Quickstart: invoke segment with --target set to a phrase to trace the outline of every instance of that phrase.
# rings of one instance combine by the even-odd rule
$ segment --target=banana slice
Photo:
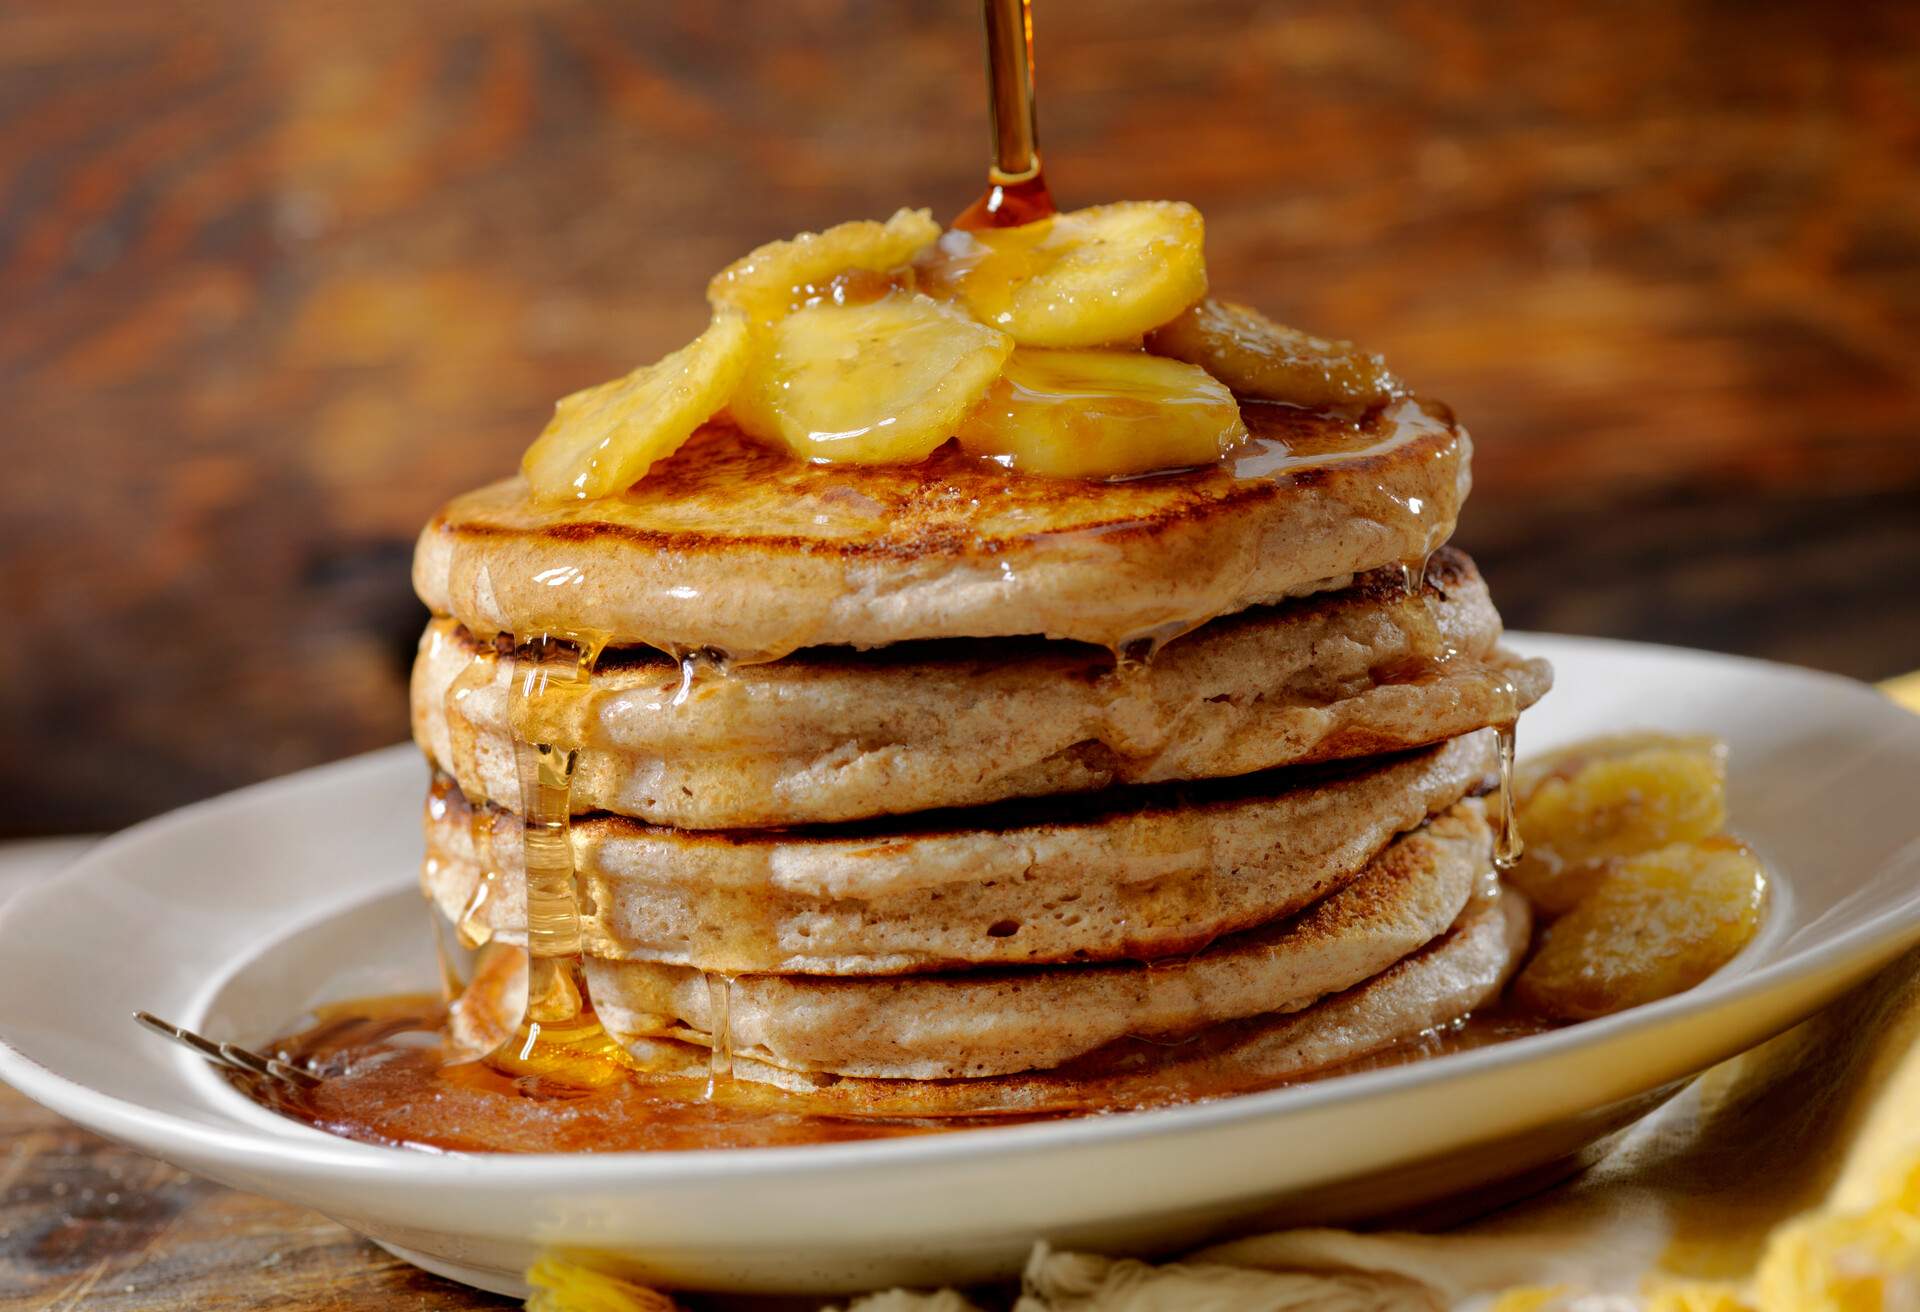
[[[887,289],[889,274],[906,270],[916,255],[934,243],[942,231],[927,210],[900,210],[884,223],[867,220],[844,222],[819,233],[802,233],[793,238],[764,244],[717,274],[709,283],[708,298],[716,308],[729,307],[742,310],[758,323],[769,323],[802,306],[827,301],[873,298]]]
[[[620,492],[644,476],[654,463],[674,453],[699,426],[724,407],[741,380],[750,359],[751,332],[743,315],[732,312],[717,314],[706,331],[687,346],[623,377],[569,395],[558,401],[553,418],[522,458],[523,471],[537,494],[548,499],[593,499]]]
[[[1733,838],[1717,835],[1695,842],[1680,842],[1618,862],[1581,901],[1547,928],[1540,946],[1514,982],[1514,998],[1523,1008],[1557,1020],[1586,1020],[1663,998],[1696,985],[1731,960],[1757,933],[1766,900],[1767,876],[1755,853]]]
[[[1058,348],[1095,346],[1133,339],[1171,320],[1205,294],[1207,283],[1203,252],[1204,222],[1193,206],[1174,202],[1125,202],[1068,212],[1031,224],[1005,229],[949,232],[922,266],[923,284],[931,293],[960,301],[979,321],[1008,332],[1020,345]]]
[[[964,449],[1018,470],[1057,476],[1117,476],[1211,464],[1248,437],[1235,400],[1225,386],[1194,366],[1140,352],[1016,349],[981,404],[966,418],[957,435]]]
[[[1207,298],[1148,336],[1145,346],[1154,353],[1200,366],[1229,386],[1237,395],[1310,407],[1367,404],[1395,395],[1400,388],[1380,357],[1360,351],[1349,342],[1322,339],[1276,323],[1249,307]]]
[[[947,440],[994,380],[1014,345],[1005,334],[978,324],[957,309],[916,293],[896,291],[870,303],[854,305],[823,303],[795,311],[766,330],[730,409],[741,430],[766,441],[779,442],[804,459],[861,463],[906,463],[922,459]]]
[[[1719,831],[1726,822],[1725,792],[1728,749],[1724,742],[1708,737],[1641,733],[1588,740],[1529,761],[1516,775],[1517,819],[1527,847],[1523,858],[1505,876],[1547,918],[1564,913],[1588,893],[1619,861],[1675,843],[1701,840]]]

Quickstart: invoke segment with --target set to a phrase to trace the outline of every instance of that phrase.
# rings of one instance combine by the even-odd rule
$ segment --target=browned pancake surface
[[[455,498],[424,530],[415,556],[415,588],[436,613],[455,617],[475,632],[576,632],[673,651],[713,647],[739,658],[770,659],[813,644],[873,646],[925,638],[1035,634],[1115,646],[1176,632],[1248,606],[1337,585],[1355,572],[1424,557],[1447,538],[1469,482],[1470,443],[1442,405],[1404,397],[1355,420],[1265,404],[1247,407],[1254,440],[1233,459],[1203,470],[1105,483],[1018,475],[947,446],[915,466],[808,465],[754,443],[723,424],[710,425],[621,497],[578,503],[538,503],[517,478]]]

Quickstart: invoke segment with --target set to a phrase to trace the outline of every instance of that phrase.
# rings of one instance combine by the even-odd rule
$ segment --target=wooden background
[[[0,5],[0,607],[12,628],[0,662],[0,834],[107,828],[242,782],[401,738],[404,666],[421,615],[405,583],[412,534],[439,499],[509,468],[557,395],[675,347],[698,327],[706,275],[759,240],[913,202],[950,215],[972,197],[985,153],[977,15],[971,0],[726,0],[713,4],[347,0],[319,3],[88,1]],[[1064,203],[1158,196],[1190,198],[1206,211],[1216,285],[1314,330],[1361,339],[1468,418],[1479,442],[1477,495],[1464,528],[1512,623],[1747,651],[1870,677],[1920,665],[1920,5],[1591,0],[1038,0],[1043,142]],[[118,1151],[0,1092],[0,1307],[466,1307],[487,1303],[394,1264],[320,1219],[234,1195]]]
[[[557,395],[675,347],[699,327],[705,277],[757,241],[910,202],[955,213],[977,189],[985,143],[977,9],[971,0],[733,0],[712,4],[342,0],[324,4],[93,0],[0,9],[0,552],[0,607],[12,627],[0,679],[0,833],[107,828],[234,785],[402,738],[403,666],[421,617],[405,581],[412,534],[441,498],[509,469]],[[1910,4],[1280,0],[1041,0],[1037,17],[1043,142],[1062,203],[1172,195],[1203,207],[1216,285],[1307,327],[1382,349],[1402,376],[1457,405],[1477,436],[1477,493],[1461,537],[1480,556],[1511,623],[1741,650],[1872,677],[1920,664],[1920,10]]]

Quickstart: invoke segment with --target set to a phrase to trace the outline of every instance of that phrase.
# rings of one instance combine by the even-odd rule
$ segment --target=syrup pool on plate
[[[520,1063],[518,1073],[460,1055],[446,1040],[451,1020],[447,1002],[429,993],[360,999],[318,1008],[305,1027],[265,1046],[267,1051],[322,1076],[311,1089],[229,1073],[241,1092],[276,1112],[331,1134],[384,1146],[442,1152],[596,1152],[771,1147],[907,1137],[1061,1118],[1085,1113],[932,1118],[830,1115],[810,1110],[805,1097],[730,1077],[718,1064],[706,1078],[651,1076],[636,1072],[597,1084],[585,1084],[562,1054]],[[1412,1062],[1543,1031],[1552,1023],[1497,1009],[1482,1017],[1468,1017],[1386,1050],[1287,1084]],[[1106,1113],[1144,1110],[1254,1091],[1238,1084],[1214,1089],[1187,1089],[1089,1109]],[[1165,1042],[1124,1041],[1113,1055],[1123,1061],[1130,1045],[1151,1053],[1165,1050]]]

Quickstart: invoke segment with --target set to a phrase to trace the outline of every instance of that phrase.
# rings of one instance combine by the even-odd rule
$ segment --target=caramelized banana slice
[[[1117,351],[1078,351],[1017,348],[981,403],[963,422],[957,435],[964,449],[1022,471],[1059,476],[1115,476],[1211,464],[1248,435],[1229,390],[1198,368],[1150,355]]]
[[[1730,837],[1716,836],[1697,843],[1678,843],[1624,861],[1603,876],[1585,899],[1546,929],[1542,945],[1515,980],[1514,1000],[1530,1010],[1558,1020],[1590,1019],[1678,993],[1702,981],[1730,960],[1757,932],[1765,897],[1766,875],[1754,852]]]
[[[1088,347],[1134,339],[1172,319],[1206,292],[1203,219],[1191,205],[1174,202],[1125,202],[1072,211],[1015,228],[949,232],[922,266],[923,285],[934,294],[958,300],[981,322],[1006,331],[1021,345],[1048,347]]]
[[[1145,343],[1149,351],[1202,367],[1241,396],[1315,407],[1368,404],[1391,397],[1400,389],[1380,357],[1360,351],[1350,342],[1325,340],[1279,324],[1248,307],[1207,298],[1149,335]]]
[[[770,323],[797,308],[816,303],[868,299],[885,290],[888,274],[905,271],[916,255],[934,243],[942,231],[927,210],[900,210],[884,223],[867,220],[844,222],[819,233],[802,233],[790,239],[766,243],[724,269],[709,282],[708,297],[715,308],[738,308],[759,323]]]
[[[796,311],[766,330],[730,410],[742,430],[763,440],[781,443],[803,459],[862,463],[907,463],[923,458],[952,436],[960,421],[988,389],[1014,346],[1006,335],[975,322],[955,308],[914,293],[896,292],[862,305],[821,304]]]
[[[684,348],[623,377],[566,396],[557,403],[554,417],[524,455],[521,467],[537,495],[551,499],[590,499],[612,495],[634,484],[654,463],[674,453],[696,428],[725,406],[741,379],[750,357],[750,330],[741,314],[718,313],[706,331]]]
[[[1641,734],[1591,740],[1525,763],[1516,781],[1518,826],[1527,848],[1521,862],[1506,876],[1548,917],[1566,912],[1603,878],[1610,862],[1678,842],[1701,840],[1725,826],[1726,745],[1712,738]]]

